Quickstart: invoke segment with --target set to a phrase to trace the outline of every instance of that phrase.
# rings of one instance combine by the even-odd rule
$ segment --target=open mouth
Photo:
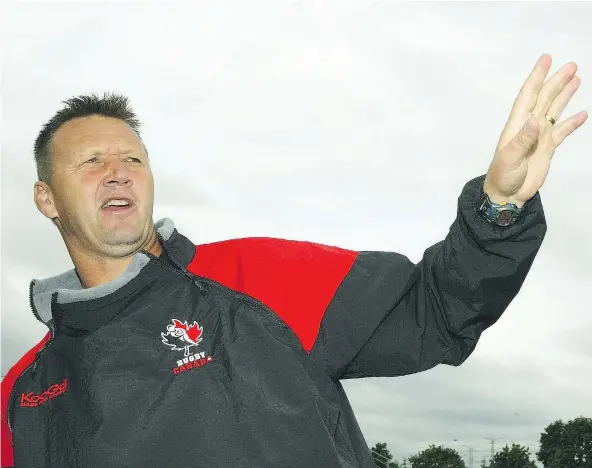
[[[114,198],[109,200],[102,206],[102,210],[111,213],[126,213],[130,211],[134,206],[133,202],[126,198]]]

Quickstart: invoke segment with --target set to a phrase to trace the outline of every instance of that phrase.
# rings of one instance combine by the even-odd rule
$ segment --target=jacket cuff
[[[484,196],[483,186],[486,175],[482,175],[466,183],[458,200],[458,214],[464,221],[475,240],[486,241],[497,241],[514,238],[520,238],[526,231],[531,232],[532,228],[537,228],[537,234],[543,236],[546,231],[546,223],[540,194],[538,191],[524,206],[524,210],[521,216],[514,224],[505,227],[493,225],[476,212]]]

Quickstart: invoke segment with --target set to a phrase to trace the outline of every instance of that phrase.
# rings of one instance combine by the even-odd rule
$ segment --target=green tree
[[[542,462],[545,468],[592,468],[592,418],[579,417],[565,423],[561,420],[554,421],[546,427],[540,438],[540,450],[536,453],[538,460]]]
[[[562,443],[561,440],[565,425],[562,420],[557,420],[548,425],[545,429],[540,438],[540,448],[536,455],[539,461],[541,461],[545,467],[550,467],[555,454],[560,448]]]
[[[512,444],[511,449],[506,445],[503,449],[495,454],[493,459],[487,468],[537,468],[535,462],[530,459],[530,452],[528,447],[525,447],[518,444]]]
[[[430,445],[428,448],[410,457],[409,460],[411,468],[466,468],[466,465],[456,450],[447,447]]]
[[[393,457],[388,448],[386,443],[378,442],[375,446],[371,448],[372,457],[376,466],[380,468],[400,468],[399,463],[392,461]]]
[[[484,457],[480,466],[480,468],[489,468],[489,466],[485,458]]]

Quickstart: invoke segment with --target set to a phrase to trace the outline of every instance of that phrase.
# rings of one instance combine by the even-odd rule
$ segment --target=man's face
[[[57,223],[68,246],[88,253],[116,258],[128,256],[143,247],[153,228],[152,214],[154,190],[153,178],[145,148],[137,134],[123,121],[106,117],[93,116],[69,121],[57,131],[52,142],[52,173],[50,193],[53,203],[49,217],[58,217]]]

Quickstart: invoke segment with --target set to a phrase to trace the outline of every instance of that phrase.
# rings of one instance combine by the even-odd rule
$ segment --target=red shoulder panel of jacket
[[[48,332],[41,341],[32,348],[25,354],[21,358],[8,372],[1,383],[1,467],[13,467],[14,463],[14,458],[12,442],[12,435],[8,426],[7,417],[8,405],[11,392],[18,377],[35,359],[36,354],[50,338],[50,333]]]
[[[273,238],[243,238],[198,245],[193,259],[187,268],[191,273],[216,281],[231,289],[248,295],[263,303],[277,314],[295,333],[306,352],[310,352],[317,338],[323,316],[338,287],[348,273],[357,257],[358,252],[309,242],[288,240]]]

